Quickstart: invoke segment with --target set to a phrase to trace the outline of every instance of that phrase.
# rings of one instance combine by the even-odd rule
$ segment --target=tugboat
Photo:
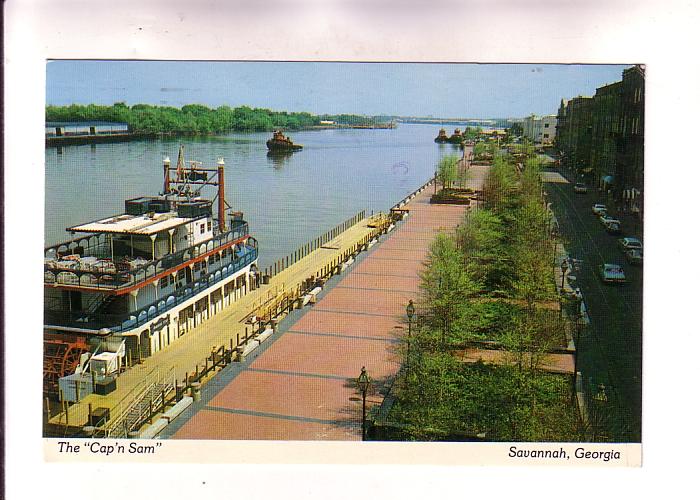
[[[449,142],[449,139],[444,128],[440,128],[438,136],[433,140],[437,143],[445,143]]]
[[[461,143],[463,139],[463,135],[460,129],[456,128],[454,131],[453,135],[449,138],[449,142],[453,144],[459,144]]]
[[[241,212],[230,211],[224,192],[224,159],[219,159],[215,167],[206,168],[194,160],[186,166],[182,146],[176,167],[171,167],[169,157],[163,161],[163,192],[156,196],[145,196],[126,200],[123,213],[67,228],[71,240],[45,248],[44,283],[44,388],[46,395],[55,399],[60,392],[63,401],[78,401],[80,397],[75,388],[77,382],[87,387],[109,378],[123,367],[127,368],[164,349],[198,325],[257,287],[259,274],[257,267],[258,247]],[[217,188],[208,199],[202,196],[202,190],[211,186]],[[80,389],[83,396],[90,391]]]
[[[281,130],[277,130],[273,132],[273,137],[265,143],[270,151],[271,152],[283,152],[296,151],[300,150],[304,147],[298,144],[294,144],[291,139],[283,134]]]

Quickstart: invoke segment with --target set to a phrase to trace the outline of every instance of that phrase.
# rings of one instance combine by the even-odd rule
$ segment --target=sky
[[[371,115],[428,116],[447,118],[492,118],[521,117],[533,114],[556,114],[561,99],[594,94],[597,87],[620,80],[627,65],[477,64],[357,63],[319,62],[187,62],[165,61],[60,61],[47,62],[47,105],[94,104],[110,105],[120,101],[132,105],[141,103],[179,107],[194,103],[214,107],[222,105],[258,107],[281,111],[339,114],[344,113]]]

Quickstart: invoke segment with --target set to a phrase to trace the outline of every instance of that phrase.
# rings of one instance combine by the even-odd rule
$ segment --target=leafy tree
[[[473,152],[474,156],[477,157],[481,156],[488,152],[488,147],[486,143],[483,142],[479,142],[474,145]]]
[[[517,178],[515,168],[509,163],[505,157],[498,156],[494,158],[493,165],[486,177],[483,188],[483,193],[487,207],[497,211],[501,210],[505,210],[513,205],[515,201],[512,194],[517,187]]]
[[[148,134],[163,133],[200,134],[223,133],[231,131],[269,131],[276,128],[295,129],[319,125],[320,117],[305,112],[295,113],[273,111],[266,109],[243,106],[235,108],[224,106],[212,109],[200,104],[189,104],[178,108],[145,104],[138,104],[128,107],[123,101],[110,106],[88,105],[46,106],[46,121],[115,121],[128,123],[131,132]],[[364,122],[367,118],[354,115],[345,115],[348,121]]]
[[[458,165],[459,157],[456,155],[447,155],[440,158],[437,168],[437,173],[438,179],[441,183],[443,189],[451,188],[454,182],[458,180]]]
[[[425,303],[429,311],[428,321],[434,327],[438,328],[441,333],[441,342],[443,346],[450,331],[451,323],[463,313],[468,300],[479,290],[480,285],[463,264],[463,258],[453,238],[444,234],[439,234],[432,244],[425,268],[421,275],[421,287]]]

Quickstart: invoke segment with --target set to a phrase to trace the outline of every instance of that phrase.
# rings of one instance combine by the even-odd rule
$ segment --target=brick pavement
[[[288,326],[281,336],[210,399],[205,399],[192,417],[171,436],[177,439],[335,440],[361,440],[361,404],[354,381],[363,365],[378,387],[385,388],[400,367],[397,340],[405,325],[405,307],[409,300],[419,297],[419,274],[431,242],[438,231],[453,230],[463,216],[465,206],[428,204],[432,190],[426,190],[407,204],[411,215],[360,260],[298,320]],[[472,187],[480,187],[486,167],[472,167]],[[367,398],[369,405],[381,403],[382,395],[380,391]]]

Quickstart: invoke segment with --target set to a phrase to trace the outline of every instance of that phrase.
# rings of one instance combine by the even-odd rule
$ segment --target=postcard
[[[206,33],[188,29],[175,45],[189,48],[175,54],[165,46],[174,40],[173,13],[160,22],[149,7],[120,19],[131,31],[132,50],[63,46],[42,52],[18,73],[41,75],[25,89],[45,97],[32,106],[26,169],[19,168],[19,149],[9,146],[7,187],[26,185],[26,171],[45,179],[31,210],[43,228],[29,231],[23,218],[5,217],[9,234],[43,247],[43,284],[37,268],[7,291],[10,304],[23,295],[42,306],[42,314],[16,314],[27,306],[9,308],[8,329],[35,332],[21,347],[27,353],[23,367],[42,365],[41,385],[8,384],[8,399],[34,402],[23,411],[34,434],[33,458],[47,467],[164,463],[176,470],[225,464],[240,472],[247,464],[375,466],[508,465],[517,470],[642,467],[643,359],[647,360],[644,270],[646,119],[648,60],[633,54],[603,59],[529,56],[483,58],[466,51],[458,57],[445,56],[443,38],[435,31],[426,50],[389,50],[377,56],[361,50],[360,35],[317,52],[318,32],[297,38],[298,50],[261,45],[224,50],[214,25]],[[252,9],[242,8],[235,16],[242,30],[230,39],[255,38]],[[27,188],[6,191],[13,214]],[[6,242],[6,263],[22,262],[22,254]],[[350,16],[356,25],[375,23],[357,10]],[[279,8],[270,13],[269,26],[283,19]],[[206,39],[210,52],[197,50],[196,38]],[[385,37],[376,32],[367,38],[383,44]],[[411,26],[417,18],[396,13]],[[276,39],[289,42],[291,35],[277,32]],[[201,12],[187,21],[199,26]],[[7,265],[9,276],[23,266]],[[81,40],[101,40],[94,32]]]

